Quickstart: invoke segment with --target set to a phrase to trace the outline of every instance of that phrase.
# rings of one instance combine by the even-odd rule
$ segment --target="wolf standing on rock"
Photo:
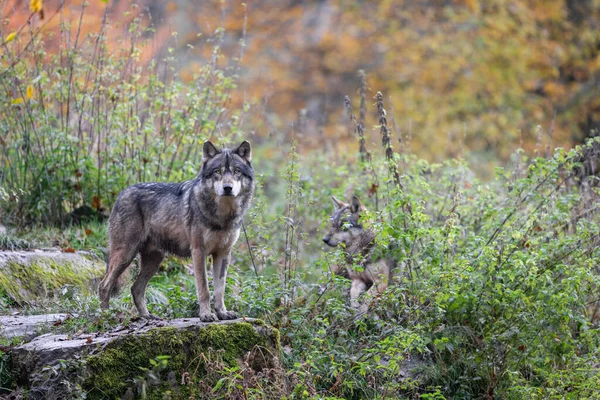
[[[179,183],[144,183],[131,186],[121,192],[112,210],[109,220],[109,256],[106,275],[101,283],[99,292],[102,307],[109,307],[109,297],[118,291],[120,277],[139,252],[141,258],[140,269],[131,289],[134,302],[142,318],[156,318],[147,311],[145,293],[148,282],[158,270],[166,252],[182,257],[192,257],[195,273],[200,319],[205,322],[237,318],[237,313],[225,309],[224,296],[227,270],[232,247],[238,239],[243,218],[250,204],[254,189],[254,174],[251,162],[251,147],[249,142],[245,141],[235,149],[218,149],[208,140],[203,147],[203,163],[200,173],[195,179]],[[211,310],[205,259],[209,256],[213,257],[214,314]]]

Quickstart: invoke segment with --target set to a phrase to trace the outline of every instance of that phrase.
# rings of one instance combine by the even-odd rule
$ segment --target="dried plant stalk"
[[[360,99],[361,99],[359,111],[359,124],[364,127],[365,120],[366,116],[366,97],[367,85],[366,74],[364,70],[360,70],[358,71],[360,82]]]
[[[344,101],[345,106],[350,117],[350,119],[354,125],[354,129],[359,139],[359,156],[362,163],[366,162],[370,163],[372,157],[370,152],[366,148],[363,125],[357,120],[355,115],[353,112],[352,106],[350,98],[346,94]]]
[[[387,113],[384,107],[383,100],[383,96],[381,92],[377,92],[375,97],[378,115],[378,122],[380,126],[380,132],[382,140],[382,146],[384,149],[386,158],[388,161],[388,165],[391,178],[396,185],[400,186],[400,178],[396,163],[394,160],[394,151],[391,142],[391,133],[387,125]]]

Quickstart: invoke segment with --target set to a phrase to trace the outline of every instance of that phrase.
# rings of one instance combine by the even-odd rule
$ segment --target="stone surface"
[[[49,328],[56,322],[67,318],[67,314],[54,314],[32,315],[25,315],[13,314],[15,315],[0,316],[0,336],[5,338],[22,337],[28,338],[34,336],[40,332]]]
[[[0,251],[0,294],[9,299],[18,305],[36,303],[38,300],[57,297],[61,288],[70,285],[79,289],[85,293],[92,293],[96,291],[98,284],[105,272],[105,263],[95,256],[89,253],[81,252],[68,253],[55,250],[35,250],[31,251]]]
[[[257,362],[249,361],[253,368],[271,367],[277,360],[279,349],[279,331],[265,325],[262,321],[249,319],[203,323],[197,317],[189,319],[138,321],[126,327],[120,327],[108,332],[75,336],[51,334],[41,335],[29,342],[15,348],[11,352],[11,361],[18,385],[29,389],[30,398],[56,399],[74,397],[73,389],[78,387],[85,391],[88,399],[101,398],[118,398],[133,387],[135,378],[141,374],[141,369],[152,367],[151,361],[161,356],[168,356],[167,373],[179,381],[190,371],[202,374],[202,360],[219,357],[225,365],[235,366],[242,359],[249,360],[248,356],[258,346],[269,350],[260,352],[260,358]]]

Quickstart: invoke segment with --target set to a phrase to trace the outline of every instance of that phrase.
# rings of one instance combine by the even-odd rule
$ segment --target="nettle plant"
[[[569,396],[593,398],[598,386],[597,361],[600,350],[598,339],[598,260],[600,256],[599,193],[597,177],[582,173],[592,157],[598,157],[598,138],[572,150],[557,149],[552,156],[528,158],[522,150],[516,151],[509,166],[496,169],[494,179],[480,182],[469,163],[458,158],[434,165],[410,154],[391,151],[389,137],[382,155],[363,151],[363,161],[356,163],[342,157],[337,162],[326,155],[312,154],[310,162],[299,159],[298,169],[287,183],[295,217],[288,215],[299,238],[299,266],[290,282],[289,275],[246,277],[240,291],[234,294],[249,315],[260,317],[281,329],[284,361],[295,396],[337,396],[341,398],[383,397],[466,398],[561,398]],[[362,315],[349,307],[347,297],[349,282],[330,273],[332,264],[348,262],[341,251],[325,249],[320,240],[332,211],[331,194],[343,199],[357,193],[368,208],[360,223],[376,231],[377,245],[374,256],[393,257],[399,264],[394,283],[380,296],[362,299],[370,304],[369,312]],[[355,260],[355,267],[361,268],[360,260]],[[290,283],[296,287],[290,296]]]
[[[506,168],[497,167],[493,180],[479,181],[472,165],[459,158],[434,165],[406,152],[398,153],[390,148],[391,138],[383,141],[383,154],[366,151],[361,123],[354,118],[362,150],[360,163],[313,152],[310,161],[298,158],[298,167],[287,181],[288,206],[280,219],[290,224],[296,237],[293,248],[296,266],[292,275],[286,274],[284,255],[279,262],[284,270],[275,276],[245,277],[239,292],[232,295],[249,315],[261,317],[282,330],[283,360],[289,372],[290,387],[297,396],[337,396],[341,398],[423,396],[430,398],[561,398],[568,395],[591,399],[598,385],[596,358],[599,354],[598,331],[597,261],[600,256],[599,194],[597,177],[582,172],[593,157],[598,157],[598,138],[572,150],[557,149],[552,156],[528,158],[520,149]],[[330,195],[343,199],[357,193],[370,211],[365,212],[360,223],[376,232],[377,244],[373,256],[392,257],[399,263],[394,283],[382,296],[362,299],[371,305],[368,314],[360,314],[349,307],[347,297],[349,281],[331,274],[331,265],[348,262],[341,250],[326,249],[321,242],[332,210]],[[274,230],[286,227],[265,225],[251,236],[277,238]],[[378,129],[384,124],[385,112],[380,112]],[[353,267],[362,268],[358,258]]]
[[[19,224],[68,222],[67,215],[78,207],[87,206],[99,212],[111,205],[122,188],[135,182],[160,180],[171,181],[185,180],[197,173],[201,159],[201,143],[210,136],[218,136],[224,128],[232,140],[237,137],[238,125],[226,105],[230,99],[230,91],[235,87],[237,61],[233,60],[231,67],[221,68],[224,63],[220,47],[223,31],[219,28],[207,42],[212,48],[212,55],[203,65],[199,66],[189,81],[183,82],[177,72],[180,67],[176,50],[168,48],[165,56],[144,60],[142,49],[151,42],[146,33],[152,30],[144,25],[140,16],[130,19],[125,27],[115,26],[105,17],[97,32],[87,35],[79,34],[81,27],[62,21],[57,34],[43,34],[33,28],[31,34],[20,33],[4,43],[0,58],[0,157],[0,203],[9,223]],[[123,31],[125,36],[115,52],[108,33],[112,30]]]
[[[587,150],[599,145],[597,141],[569,151],[557,149],[552,157],[527,159],[521,150],[516,153],[512,167],[497,169],[493,181],[481,183],[463,160],[451,160],[441,164],[430,164],[411,155],[395,155],[398,165],[403,166],[400,180],[396,181],[388,159],[371,161],[380,182],[379,211],[374,208],[363,217],[363,223],[377,232],[377,251],[383,256],[395,258],[399,264],[394,284],[381,296],[370,299],[371,307],[367,316],[350,312],[344,300],[327,284],[336,277],[325,275],[317,293],[308,291],[308,300],[301,309],[291,312],[290,325],[283,330],[292,350],[287,358],[300,385],[315,393],[330,393],[342,397],[433,394],[450,398],[512,398],[526,395],[536,399],[572,395],[591,398],[598,385],[597,366],[593,361],[598,355],[598,260],[600,256],[599,192],[595,176],[583,177],[578,172]],[[356,170],[362,179],[346,180],[355,190],[367,193],[371,186],[369,171]],[[417,380],[405,373],[412,358],[421,361]],[[325,265],[341,260],[327,253],[316,263]],[[349,283],[341,278],[336,284],[347,287]]]

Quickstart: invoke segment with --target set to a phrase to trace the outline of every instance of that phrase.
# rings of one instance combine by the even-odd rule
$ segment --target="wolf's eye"
[[[215,170],[214,169],[214,174],[218,176],[220,176],[222,174],[221,170],[217,170],[219,169]]]
[[[241,172],[239,168],[234,168],[234,172],[235,174],[239,174]]]

